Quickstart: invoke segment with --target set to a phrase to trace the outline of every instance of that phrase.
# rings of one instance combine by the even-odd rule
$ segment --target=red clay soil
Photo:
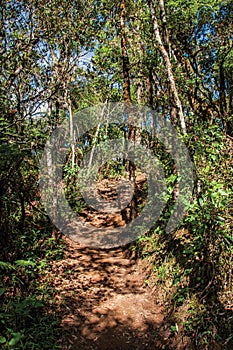
[[[56,291],[56,298],[62,317],[62,329],[61,340],[62,350],[143,350],[168,349],[165,340],[166,336],[159,331],[164,319],[162,306],[155,292],[151,292],[145,281],[145,273],[140,260],[136,260],[130,250],[125,248],[120,248],[108,250],[96,250],[91,248],[83,247],[67,238],[63,238],[66,245],[64,259],[53,263],[54,284]],[[120,213],[110,214],[92,213],[84,210],[82,214],[89,223],[96,227],[104,226],[109,228],[126,224]],[[114,199],[116,195],[116,181],[110,182],[102,181],[99,190],[103,197]],[[142,177],[137,179],[138,187],[142,186],[146,179]]]
[[[62,323],[63,333],[61,337],[62,350],[87,350],[122,350],[167,349],[158,336],[158,330],[163,321],[163,309],[156,297],[145,284],[145,278],[140,261],[136,261],[131,253],[129,257],[129,250],[120,248],[112,250],[97,250],[81,247],[76,243],[64,238],[66,245],[65,259],[53,262],[54,281],[56,292],[56,298],[63,318]]]

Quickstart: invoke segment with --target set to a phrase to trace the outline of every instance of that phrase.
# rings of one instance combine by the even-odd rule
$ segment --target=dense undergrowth
[[[170,326],[167,344],[171,349],[182,348],[186,344],[188,349],[231,349],[233,342],[233,297],[232,268],[233,253],[232,220],[232,140],[219,131],[215,126],[204,127],[200,125],[187,142],[194,164],[196,181],[191,204],[183,221],[174,233],[168,234],[165,229],[174,201],[170,201],[157,224],[150,233],[140,238],[134,246],[139,256],[146,258],[149,270],[147,283],[155,285],[166,308],[165,324]],[[50,261],[63,257],[63,247],[62,240],[44,212],[37,187],[37,170],[26,162],[22,162],[17,173],[8,178],[1,177],[1,188],[7,194],[2,204],[1,236],[0,281],[0,343],[2,349],[59,349],[60,325],[59,313],[55,302],[50,271]],[[66,194],[71,204],[77,212],[85,206],[78,190],[76,178],[79,168],[71,169],[69,165],[65,166]],[[164,167],[170,188],[175,185],[172,181],[173,176],[171,159],[165,155],[163,149],[156,148]],[[124,168],[116,166],[110,162],[106,166],[99,180],[106,178],[118,178]],[[163,333],[163,324],[160,332],[156,333],[155,337],[161,337]],[[24,180],[21,184],[17,183],[19,174]],[[3,168],[7,168],[7,157]]]
[[[21,230],[15,226],[11,233],[14,234],[10,241],[3,247],[0,265],[0,339],[1,349],[57,349],[61,347],[58,344],[59,337],[60,321],[56,308],[54,297],[54,291],[52,287],[52,277],[48,277],[51,261],[62,258],[63,252],[63,246],[62,241],[54,237],[54,229],[49,222],[47,217],[41,213],[31,211],[25,219],[24,227]],[[15,223],[17,227],[17,219]]]
[[[148,283],[155,284],[160,287],[160,295],[167,306],[167,315],[164,321],[170,323],[170,345],[176,348],[184,343],[188,344],[188,349],[231,349],[233,345],[233,297],[232,266],[233,250],[232,221],[233,217],[232,192],[232,140],[221,133],[214,127],[203,130],[199,126],[199,136],[189,142],[189,146],[193,156],[196,172],[196,189],[193,196],[193,200],[189,207],[186,217],[178,230],[172,234],[167,234],[165,230],[166,224],[166,214],[160,221],[156,229],[149,235],[141,238],[136,247],[140,255],[147,259],[150,270],[148,277]]]

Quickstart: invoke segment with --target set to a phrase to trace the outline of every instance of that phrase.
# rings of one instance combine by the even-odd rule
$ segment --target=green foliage
[[[101,178],[108,179],[117,179],[121,176],[123,175],[126,170],[127,167],[121,163],[123,162],[121,161],[115,160],[111,160],[104,164],[103,166],[100,170],[100,174],[99,176],[101,181]]]
[[[0,306],[1,310],[0,315],[0,341],[2,345],[2,349],[31,349],[35,348],[50,349],[59,349],[57,344],[58,338],[60,321],[56,313],[56,307],[53,298],[53,290],[46,285],[42,280],[42,276],[48,274],[50,270],[50,260],[62,257],[62,244],[53,238],[49,238],[50,232],[44,232],[44,238],[41,240],[41,232],[37,231],[37,237],[34,237],[34,241],[30,243],[30,232],[24,232],[22,243],[23,242],[24,255],[28,259],[18,259],[11,263],[10,262],[0,261],[1,278],[0,283]],[[23,249],[15,244],[14,248],[18,248]],[[20,239],[19,234],[16,239]]]
[[[165,300],[170,299],[170,307],[173,317],[179,324],[179,331],[190,338],[194,338],[200,349],[211,345],[214,349],[216,344],[230,343],[232,338],[232,317],[229,316],[227,306],[229,299],[233,292],[231,279],[232,273],[232,244],[233,240],[232,231],[233,214],[232,209],[232,169],[231,142],[224,134],[219,126],[202,124],[193,129],[195,135],[190,135],[189,147],[195,164],[196,174],[196,184],[193,199],[182,225],[180,229],[169,236],[163,229],[163,223],[167,220],[165,216],[161,218],[159,223],[152,235],[140,239],[140,243],[143,247],[142,253],[145,258],[150,257],[154,263],[152,271],[152,277],[161,288],[162,293],[166,295]],[[176,332],[175,326],[171,325],[171,333]],[[188,314],[183,309],[188,305]],[[182,317],[186,320],[181,322]]]
[[[118,5],[111,1],[58,1],[55,7],[51,1],[3,1],[0,16],[0,189],[0,273],[0,344],[3,349],[57,349],[56,341],[59,336],[55,305],[47,301],[53,299],[53,292],[49,284],[40,280],[50,269],[49,261],[62,258],[63,252],[62,241],[54,238],[56,231],[46,216],[40,202],[38,162],[45,143],[55,128],[66,118],[71,118],[70,110],[75,111],[107,101],[117,102],[123,100],[124,81],[122,48],[121,17]],[[232,199],[232,138],[233,134],[232,113],[233,88],[232,73],[232,1],[169,0],[165,2],[165,19],[162,14],[161,1],[153,3],[162,42],[168,54],[177,91],[182,104],[188,134],[184,138],[195,166],[196,180],[192,202],[185,218],[177,231],[170,235],[164,231],[175,201],[172,194],[180,175],[175,173],[172,158],[152,135],[140,134],[140,142],[151,149],[161,161],[166,178],[167,191],[164,195],[167,204],[153,232],[140,238],[135,249],[150,260],[152,273],[160,287],[167,291],[167,297],[174,314],[188,304],[188,315],[183,324],[183,334],[188,335],[195,348],[205,349],[214,347],[211,337],[223,347],[232,341],[232,311],[225,308],[233,294],[232,285],[233,226]],[[171,121],[175,126],[179,126],[177,111],[172,95],[164,60],[154,41],[152,14],[147,1],[126,1],[125,36],[128,59],[127,65],[132,101],[142,105],[148,105],[167,122]],[[78,212],[87,207],[80,193],[78,177],[84,153],[104,141],[129,135],[126,125],[102,125],[98,129],[90,130],[78,140],[79,149],[75,151],[75,165],[68,153],[64,171],[65,194],[73,210]],[[100,170],[98,181],[107,178],[115,179],[128,173],[128,163],[113,159],[106,162]],[[78,63],[84,52],[92,53],[91,62],[81,68]],[[140,212],[146,199],[146,185],[143,194],[138,190]],[[174,318],[170,330],[175,337],[181,326]]]
[[[9,298],[7,303],[3,303],[2,306],[0,316],[0,326],[2,335],[0,339],[2,345],[2,349],[30,349],[34,348],[53,349],[57,349],[60,347],[56,343],[56,333],[59,329],[59,323],[55,315],[46,313],[46,306],[45,302],[37,299],[35,295],[34,297],[18,298]]]

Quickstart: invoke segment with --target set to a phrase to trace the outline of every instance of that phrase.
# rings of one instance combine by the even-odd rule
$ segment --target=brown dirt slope
[[[123,350],[166,349],[158,338],[158,329],[162,323],[163,319],[162,307],[145,284],[145,278],[141,264],[130,255],[127,249],[120,248],[112,250],[97,250],[81,247],[77,243],[64,239],[66,246],[66,252],[63,260],[53,262],[54,283],[56,291],[56,298],[62,314],[62,326],[63,332],[61,341],[63,350],[73,349],[84,350]]]

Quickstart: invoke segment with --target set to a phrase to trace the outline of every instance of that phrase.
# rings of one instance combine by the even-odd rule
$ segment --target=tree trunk
[[[166,18],[165,8],[164,4],[164,0],[160,0],[159,2],[160,12],[160,16],[163,28],[163,37],[164,45],[169,56],[170,59],[171,57],[171,50],[170,45],[168,32]]]
[[[132,103],[130,91],[130,87],[129,68],[129,61],[127,48],[126,29],[126,21],[125,16],[126,18],[125,0],[121,0],[120,7],[120,13],[121,33],[121,47],[122,55],[123,67],[122,65],[123,71],[123,92],[124,102],[127,103],[131,104]]]
[[[176,85],[172,69],[172,65],[170,60],[169,55],[162,41],[159,29],[154,7],[153,2],[152,0],[148,0],[148,4],[150,9],[151,17],[153,25],[154,32],[154,36],[158,46],[158,48],[163,58],[167,73],[170,88],[178,114],[179,119],[183,133],[184,134],[186,134],[186,125],[181,103],[176,86]]]
[[[219,65],[219,94],[220,100],[219,98],[220,111],[223,124],[224,128],[224,130],[227,134],[227,129],[226,116],[227,106],[226,102],[225,85],[224,66],[223,68],[224,60],[222,60]]]
[[[125,0],[121,0],[120,7],[120,12],[121,34],[121,44],[122,60],[123,82],[123,97],[124,101],[127,105],[126,110],[127,115],[128,113],[128,139],[133,142],[135,141],[135,137],[134,118],[132,111],[132,102],[130,90],[129,61],[127,46],[126,29],[126,13]],[[136,216],[136,198],[134,194],[130,206],[130,217],[125,217],[126,222],[135,218]],[[131,162],[129,162],[129,179],[133,184],[135,190],[135,185],[136,183],[135,174],[136,166]]]
[[[74,132],[73,117],[71,102],[70,98],[68,101],[69,121],[70,127],[70,132],[71,150],[72,153],[71,158],[72,156],[71,168],[74,169],[75,163],[75,136]]]

